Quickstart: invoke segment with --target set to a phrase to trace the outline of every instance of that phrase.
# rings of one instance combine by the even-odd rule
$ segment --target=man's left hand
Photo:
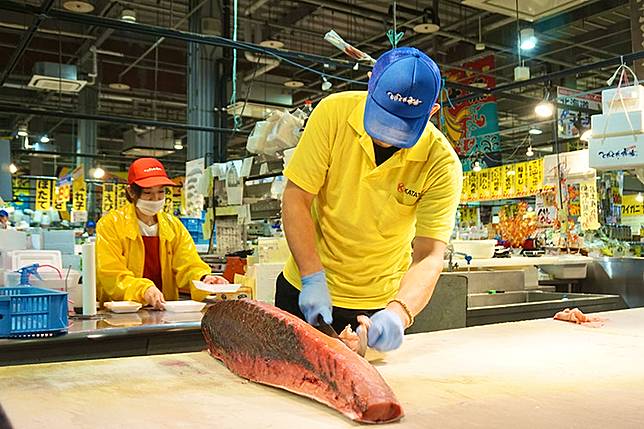
[[[208,275],[203,278],[202,282],[208,284],[227,284],[230,282],[224,278],[220,276],[219,276]]]
[[[394,312],[388,309],[384,309],[371,316],[371,325],[368,331],[368,346],[382,352],[394,350],[400,347],[403,341],[404,327],[401,318]],[[363,327],[358,327],[359,331]]]

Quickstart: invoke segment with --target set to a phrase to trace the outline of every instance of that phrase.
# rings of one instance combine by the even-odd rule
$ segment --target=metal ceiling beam
[[[0,86],[3,86],[8,78],[15,68],[19,60],[40,26],[46,20],[46,14],[50,11],[54,4],[54,0],[44,0],[40,7],[36,8],[33,8],[37,10],[33,21],[28,31],[24,34],[10,59],[6,68],[0,77]]]
[[[340,68],[352,68],[354,63],[349,61],[333,59],[317,55],[294,51],[289,51],[267,48],[255,44],[236,42],[226,38],[217,36],[208,36],[201,34],[169,29],[164,27],[135,23],[92,15],[72,13],[54,9],[45,14],[41,13],[40,9],[29,5],[25,5],[9,0],[2,0],[0,4],[0,10],[7,10],[27,14],[39,14],[40,19],[52,18],[67,22],[71,22],[79,24],[90,25],[157,37],[164,37],[189,42],[193,42],[208,45],[254,52],[294,61],[302,61],[326,64]]]
[[[247,132],[226,128],[198,126],[186,124],[139,118],[98,114],[86,114],[77,112],[60,110],[51,110],[31,108],[27,108],[17,105],[12,105],[0,104],[0,112],[12,114],[18,114],[35,115],[64,118],[99,121],[106,122],[139,125],[181,129],[213,132],[218,133],[223,132],[227,133],[248,134]]]
[[[640,59],[644,58],[644,50],[585,65],[574,67],[540,76],[523,81],[519,81],[497,86],[486,91],[488,93],[493,94],[501,92],[505,92],[524,87],[554,80],[573,74],[577,74],[616,65],[623,63],[627,64]],[[471,94],[471,95],[460,97],[451,101],[455,104],[476,98],[480,94]]]
[[[555,16],[538,21],[533,27],[537,33],[545,33],[562,26],[578,21],[587,19],[599,14],[615,9],[628,4],[630,0],[599,0],[584,6],[576,8],[572,10],[555,15]]]

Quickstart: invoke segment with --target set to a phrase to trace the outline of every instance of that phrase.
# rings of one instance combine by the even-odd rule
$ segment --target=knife
[[[319,330],[321,332],[333,338],[338,338],[339,340],[339,336],[332,326],[324,322],[322,315],[318,315],[318,325],[314,327]]]

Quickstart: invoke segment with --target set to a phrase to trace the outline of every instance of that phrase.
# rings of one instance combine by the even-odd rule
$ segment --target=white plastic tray
[[[206,304],[196,301],[188,300],[186,301],[167,301],[164,305],[166,311],[171,312],[198,312],[202,310]]]
[[[205,291],[212,293],[224,293],[231,292],[233,293],[238,291],[241,286],[240,284],[208,284],[197,280],[193,280],[193,283],[197,289]]]
[[[131,301],[112,301],[110,302],[105,302],[104,306],[110,311],[116,313],[133,313],[138,311],[142,306],[142,304],[137,302]]]

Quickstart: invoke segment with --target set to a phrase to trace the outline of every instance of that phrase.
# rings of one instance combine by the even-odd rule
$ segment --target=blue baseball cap
[[[8,217],[9,215],[7,211],[3,209],[1,209],[0,212],[0,217]]]
[[[429,120],[432,108],[437,100],[441,87],[441,75],[437,64],[424,53],[414,47],[404,47],[390,50],[381,55],[374,66],[368,85],[368,94],[364,117],[364,126],[367,133],[373,138],[400,148],[410,148],[416,144],[423,132]]]
[[[96,223],[92,220],[91,220],[87,222],[86,225],[87,228],[92,228],[96,227]]]

